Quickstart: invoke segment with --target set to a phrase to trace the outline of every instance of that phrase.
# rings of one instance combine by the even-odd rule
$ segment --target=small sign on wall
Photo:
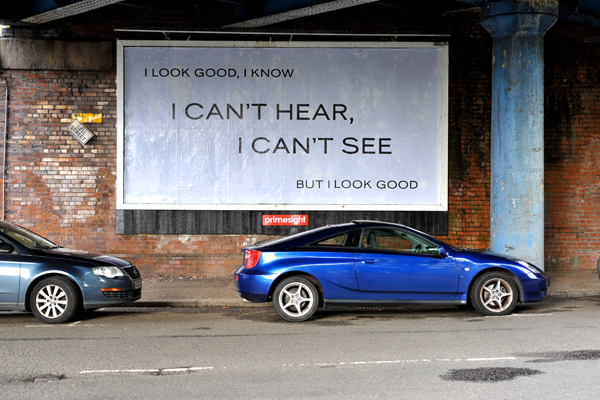
[[[262,215],[263,226],[308,226],[308,215]]]
[[[77,120],[82,123],[102,123],[102,114],[84,113],[76,113],[71,115],[73,120]]]
[[[67,129],[72,135],[74,137],[84,146],[88,141],[94,137],[94,134],[81,123],[77,120],[73,120],[67,127]]]

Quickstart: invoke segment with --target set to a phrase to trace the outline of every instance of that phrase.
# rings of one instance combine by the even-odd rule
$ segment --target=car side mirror
[[[440,246],[438,249],[438,253],[440,257],[445,258],[448,254],[445,249],[444,247]]]
[[[0,242],[0,253],[4,254],[11,253],[14,251],[14,247],[10,244],[5,242]]]

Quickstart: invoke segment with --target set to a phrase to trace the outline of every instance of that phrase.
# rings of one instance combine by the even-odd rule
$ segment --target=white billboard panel
[[[292,43],[281,45],[262,43],[122,42],[118,54],[119,146],[118,207],[124,209],[224,209],[387,210],[447,210],[447,46],[434,44]]]

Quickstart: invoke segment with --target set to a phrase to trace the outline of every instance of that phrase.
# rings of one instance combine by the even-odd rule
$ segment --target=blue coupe
[[[471,251],[455,247],[419,231],[399,224],[371,221],[354,221],[349,223],[318,228],[263,244],[243,248],[244,256],[243,264],[235,273],[235,284],[240,297],[253,302],[273,302],[276,312],[284,319],[290,321],[305,321],[313,315],[318,307],[339,306],[381,306],[437,304],[453,305],[472,304],[477,311],[488,316],[505,315],[512,312],[517,303],[538,302],[545,298],[549,282],[544,272],[528,262],[485,251]]]
[[[60,323],[67,322],[77,317],[82,311],[135,301],[141,297],[142,280],[137,268],[124,259],[86,252],[65,249],[30,231],[19,226],[6,222],[0,222],[0,310],[22,310],[31,311],[41,321],[47,323]]]

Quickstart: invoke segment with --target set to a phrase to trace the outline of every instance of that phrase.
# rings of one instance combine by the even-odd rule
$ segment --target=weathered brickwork
[[[114,74],[65,71],[20,71],[12,70],[3,72],[10,86],[9,117],[9,138],[7,147],[6,220],[31,228],[54,241],[71,248],[115,254],[126,258],[137,264],[146,276],[178,276],[201,277],[227,276],[241,263],[240,248],[263,238],[235,236],[181,236],[175,235],[137,236],[115,235],[116,161],[116,82]],[[71,120],[71,114],[80,112],[103,113],[103,124],[87,124],[97,136],[84,146],[74,139],[65,128]]]
[[[449,230],[448,241],[468,248],[489,249],[490,233],[490,185],[491,79],[492,64],[491,56],[492,38],[481,26],[478,21],[478,13],[452,19],[452,34],[450,44],[449,93]]]
[[[545,238],[546,270],[570,270],[593,269],[600,258],[600,174],[600,31],[589,30],[576,36],[570,34],[566,27],[559,26],[557,30],[549,33],[546,39],[545,70],[546,96],[545,131],[545,196],[546,218]]]
[[[7,159],[6,203],[6,219],[31,228],[57,242],[73,248],[114,254],[132,260],[147,277],[204,277],[227,276],[242,262],[239,248],[265,238],[251,235],[115,235],[117,133],[116,129],[116,67],[111,72],[3,70],[2,74],[8,81],[10,89]],[[599,97],[600,65],[600,44],[594,36],[568,35],[572,27],[558,25],[548,36],[546,50],[546,269],[593,269],[600,254],[600,200],[600,102]],[[449,235],[443,239],[471,248],[489,247],[491,72],[491,37],[479,25],[478,14],[466,12],[450,16],[445,21],[450,31],[449,146]],[[131,25],[126,17],[116,22],[105,10],[97,13],[99,24],[83,25],[69,19],[57,30],[68,37],[115,39],[114,25]],[[71,120],[71,113],[103,113],[103,124],[86,124],[97,135],[86,146],[80,145],[64,128]],[[348,9],[346,25],[338,24],[334,29],[356,29],[362,21],[364,30],[378,27],[377,17],[352,14]],[[177,20],[177,15],[158,16],[147,11],[132,11],[142,24],[165,25],[165,20]],[[196,19],[184,20],[185,24],[172,22],[172,26],[194,25],[219,26],[220,13],[216,13],[203,22]],[[308,29],[327,26],[327,18],[319,16],[311,24],[303,22],[300,27]],[[386,29],[395,24],[394,13],[386,13],[383,24]],[[127,34],[126,38],[163,39],[162,35],[155,36]],[[4,107],[3,87],[0,83],[0,111]],[[373,6],[367,10],[382,10]]]

